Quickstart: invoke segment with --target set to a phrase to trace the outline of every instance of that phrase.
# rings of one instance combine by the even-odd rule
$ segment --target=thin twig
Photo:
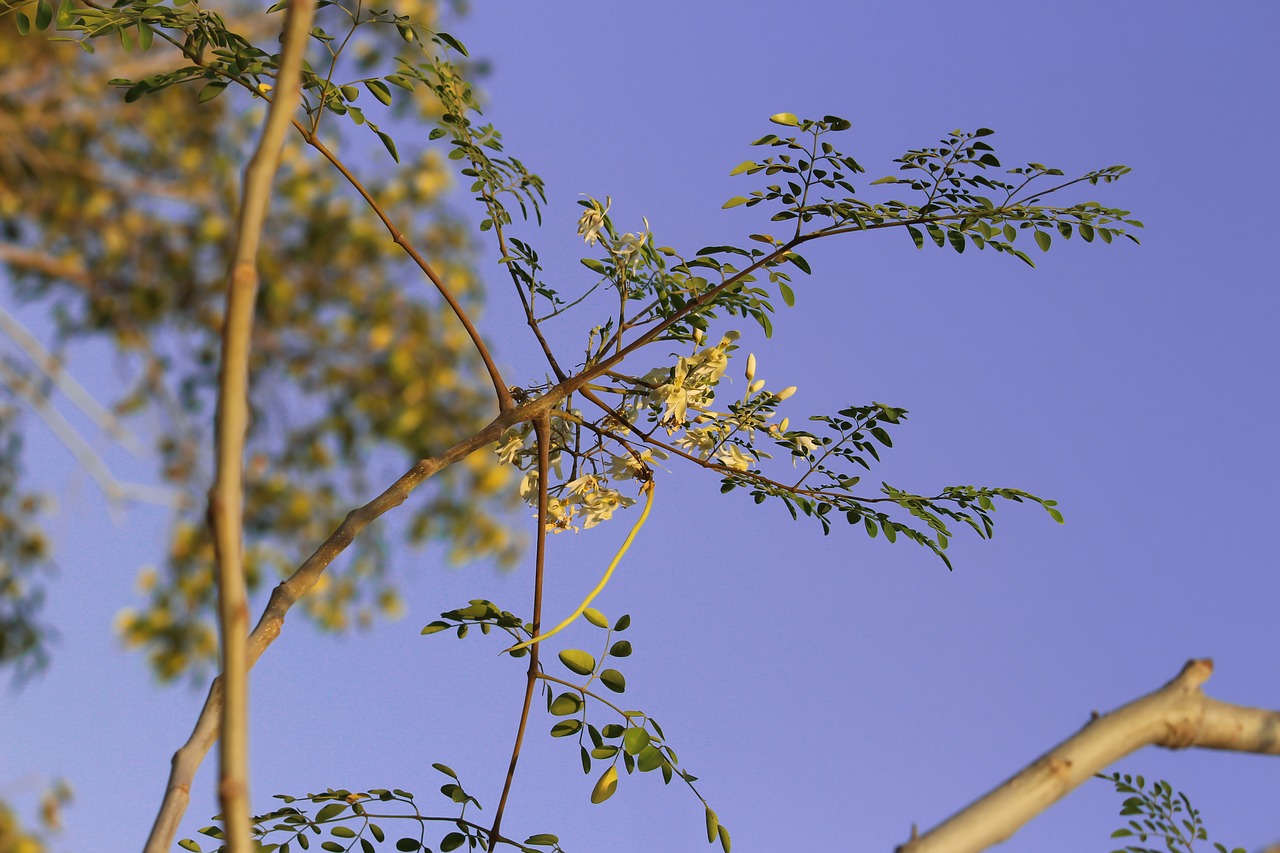
[[[114,476],[107,465],[88,443],[64,417],[49,403],[48,399],[37,391],[32,382],[4,363],[0,361],[0,374],[8,388],[23,397],[93,479],[112,504],[124,500],[128,500],[172,507],[182,506],[187,500],[187,496],[170,488],[122,481]]]
[[[292,123],[306,142],[314,148],[334,166],[361,196],[375,213],[391,235],[393,240],[414,262],[433,284],[461,323],[481,358],[492,383],[498,400],[500,411],[507,411],[515,407],[515,403],[482,337],[455,296],[432,267],[417,251],[373,196],[337,156],[320,141],[318,137],[295,119]]]
[[[549,410],[533,422],[538,444],[538,482],[537,535],[533,605],[531,636],[537,637],[540,632],[548,515],[548,484],[550,472],[549,451],[551,431]],[[539,645],[535,644],[529,650],[529,663],[522,709],[508,770],[490,834],[491,841],[498,838],[502,819],[512,786],[539,674]]]
[[[73,403],[108,435],[123,446],[136,457],[145,454],[146,450],[142,443],[127,430],[117,417],[103,406],[78,382],[67,371],[64,365],[43,347],[36,337],[32,334],[15,318],[0,308],[0,331],[21,348],[42,373]]]

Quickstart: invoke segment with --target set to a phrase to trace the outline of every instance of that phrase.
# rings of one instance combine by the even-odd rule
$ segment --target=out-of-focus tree
[[[16,346],[26,331],[7,315],[0,392],[0,660],[29,668],[45,659],[51,629],[38,616],[47,589],[48,548],[39,531],[39,498],[19,482],[24,411],[59,417],[51,401],[82,368],[73,360],[79,345],[100,340],[115,348],[124,382],[115,388],[94,382],[107,410],[91,412],[108,433],[126,441],[142,436],[158,450],[163,489],[135,487],[111,475],[71,433],[63,435],[113,499],[162,499],[174,505],[170,545],[163,566],[141,568],[142,603],[123,612],[118,625],[126,644],[142,647],[160,679],[207,673],[214,658],[212,550],[203,517],[224,278],[243,152],[261,113],[232,94],[204,104],[183,88],[124,103],[106,84],[111,78],[142,78],[164,69],[172,58],[100,39],[93,54],[44,38],[23,38],[8,21],[0,34],[0,265],[8,299],[43,317],[44,351]],[[264,243],[259,322],[253,345],[253,421],[245,498],[253,544],[245,556],[250,585],[258,588],[292,567],[369,489],[366,474],[373,448],[391,448],[404,458],[417,458],[476,427],[488,400],[473,381],[478,363],[459,326],[406,271],[403,255],[329,165],[300,155],[297,143],[287,148]],[[469,307],[478,301],[467,233],[441,201],[452,180],[442,157],[429,152],[397,167],[391,160],[366,179],[416,245],[429,252]],[[494,459],[478,456],[440,480],[431,499],[415,507],[407,530],[414,541],[440,540],[454,562],[488,556],[508,564],[520,549],[497,507],[484,508],[508,478]],[[323,627],[338,631],[400,610],[400,601],[383,542],[371,537],[307,599],[304,611]],[[386,62],[405,43],[367,38],[363,30],[346,49],[363,63]],[[441,10],[427,0],[405,4],[417,19],[434,23]],[[272,22],[244,15],[250,34]]]

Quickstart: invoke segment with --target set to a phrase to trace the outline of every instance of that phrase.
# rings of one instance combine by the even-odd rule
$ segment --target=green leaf
[[[631,755],[637,755],[643,751],[651,743],[651,738],[646,729],[632,726],[626,729],[623,735],[623,744],[625,752]]]
[[[623,640],[619,640],[612,645],[609,650],[609,655],[616,657],[626,657],[632,654],[633,649],[629,641]]]
[[[625,679],[621,672],[615,669],[606,669],[601,672],[599,677],[602,683],[610,690],[617,693],[623,693],[625,690]]]
[[[432,767],[443,774],[457,781],[458,777],[455,771],[448,766],[441,763],[433,763]]]
[[[52,5],[46,0],[38,0],[35,17],[35,25],[37,29],[42,31],[48,28],[54,17],[54,11]]]
[[[739,206],[747,203],[748,199],[741,196],[735,196],[722,205],[722,209],[727,209]]]
[[[606,267],[602,262],[596,259],[588,258],[584,258],[579,261],[589,269],[602,275],[606,274]]]
[[[440,632],[446,630],[451,627],[449,623],[437,620],[430,623],[421,630],[421,635],[428,635]]]
[[[795,303],[795,296],[793,291],[785,282],[779,281],[778,284],[783,301],[789,307],[794,307]]]
[[[215,80],[205,85],[198,94],[197,99],[199,103],[205,103],[219,96],[228,85],[228,81]]]
[[[894,176],[887,176],[871,182],[869,185],[895,184],[900,182],[900,179]]]
[[[908,225],[907,230],[916,246],[919,249],[923,248],[924,244],[924,237],[922,232],[913,226]]]
[[[348,838],[352,838],[356,837],[356,832],[349,827],[344,825],[334,827],[331,831],[331,834],[335,837]]]
[[[457,832],[450,832],[440,840],[440,849],[443,853],[447,853],[460,847],[466,841],[466,837],[463,833]]]
[[[421,849],[421,845],[418,840],[406,837],[398,840],[395,846],[396,850],[402,853],[411,853]]]
[[[375,128],[375,132],[391,155],[394,161],[399,163],[398,153],[393,139],[387,134]]]
[[[729,833],[726,827],[721,824],[718,828],[718,834],[723,853],[730,853],[731,847],[731,841]]]
[[[150,49],[153,43],[154,36],[154,32],[151,27],[144,22],[140,22],[137,26],[140,50],[146,51]]]
[[[806,260],[801,256],[793,252],[789,252],[786,256],[786,260],[790,262],[807,274],[812,274],[811,268]]]
[[[613,631],[620,632],[625,630],[629,627],[631,620],[629,614],[624,614],[615,622]]]
[[[592,673],[597,665],[593,655],[581,650],[569,649],[560,652],[558,656],[562,664],[571,671],[580,675],[588,675]]]
[[[643,749],[637,757],[637,765],[642,772],[649,772],[663,765],[665,759],[661,751],[651,744]]]
[[[773,123],[785,126],[798,126],[800,122],[797,116],[791,113],[782,112],[772,115],[769,120]]]
[[[589,607],[584,610],[583,615],[589,623],[600,628],[607,629],[609,624],[608,620],[599,610]]]
[[[57,10],[56,21],[56,29],[63,30],[69,27],[72,23],[74,19],[75,7],[73,0],[61,0]]]
[[[324,822],[336,816],[342,812],[347,808],[347,804],[343,803],[330,803],[319,810],[315,817],[315,822]]]
[[[583,704],[581,699],[576,693],[566,692],[559,695],[552,703],[549,710],[552,715],[559,716],[567,716],[575,713],[580,710]]]
[[[1047,252],[1051,246],[1052,240],[1051,236],[1049,232],[1037,229],[1035,232],[1035,239],[1037,244],[1042,251]]]
[[[565,737],[577,733],[582,727],[581,721],[576,719],[560,721],[552,727],[550,733],[552,737]]]
[[[365,86],[375,98],[385,105],[389,105],[393,102],[389,87],[384,83],[378,80],[369,80],[364,83]]]
[[[321,849],[327,851],[330,853],[344,853],[345,848],[342,844],[332,841],[325,841],[321,843]]]
[[[717,816],[711,808],[707,806],[705,813],[706,826],[708,843],[714,843],[718,836],[718,832],[719,824]]]
[[[463,43],[451,35],[445,32],[436,32],[436,38],[440,40],[452,48],[465,57],[470,55],[469,54]]]
[[[599,804],[604,802],[612,796],[616,790],[618,779],[616,765],[611,765],[596,783],[591,794],[590,801],[594,804]]]
[[[553,845],[558,843],[559,839],[557,835],[546,833],[541,833],[530,836],[525,840],[524,844],[529,845]]]
[[[19,34],[24,36],[28,34],[30,30],[31,24],[29,17],[25,14],[21,12],[16,12],[16,27]]]
[[[195,853],[201,853],[202,849],[198,843],[190,839],[184,839],[179,842],[179,846],[185,850],[192,851]]]
[[[750,160],[742,162],[731,171],[729,176],[735,176],[744,173],[753,168],[756,168],[758,164]]]

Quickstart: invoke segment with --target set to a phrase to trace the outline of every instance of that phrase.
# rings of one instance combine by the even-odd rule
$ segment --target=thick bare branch
[[[1212,673],[1211,659],[1190,660],[1175,678],[1159,689],[1105,715],[1094,717],[1079,733],[1066,740],[994,790],[928,832],[897,848],[897,853],[976,853],[1008,839],[1022,826],[1092,776],[1124,756],[1150,745],[1174,749],[1193,747],[1280,755],[1280,712],[1234,705],[1209,698],[1199,689]]]

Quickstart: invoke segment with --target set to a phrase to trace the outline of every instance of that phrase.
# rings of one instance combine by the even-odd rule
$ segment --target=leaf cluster
[[[1120,816],[1130,818],[1125,826],[1111,833],[1111,838],[1133,838],[1142,844],[1154,839],[1163,843],[1163,850],[1129,843],[1111,853],[1193,853],[1195,841],[1208,841],[1207,831],[1198,810],[1194,808],[1186,794],[1173,788],[1167,781],[1159,780],[1148,788],[1144,776],[1115,773],[1109,775],[1099,774],[1097,778],[1111,782],[1119,794],[1126,795],[1121,807]],[[1212,848],[1219,853],[1245,853],[1244,848],[1238,847],[1230,850],[1223,844],[1215,842]]]

